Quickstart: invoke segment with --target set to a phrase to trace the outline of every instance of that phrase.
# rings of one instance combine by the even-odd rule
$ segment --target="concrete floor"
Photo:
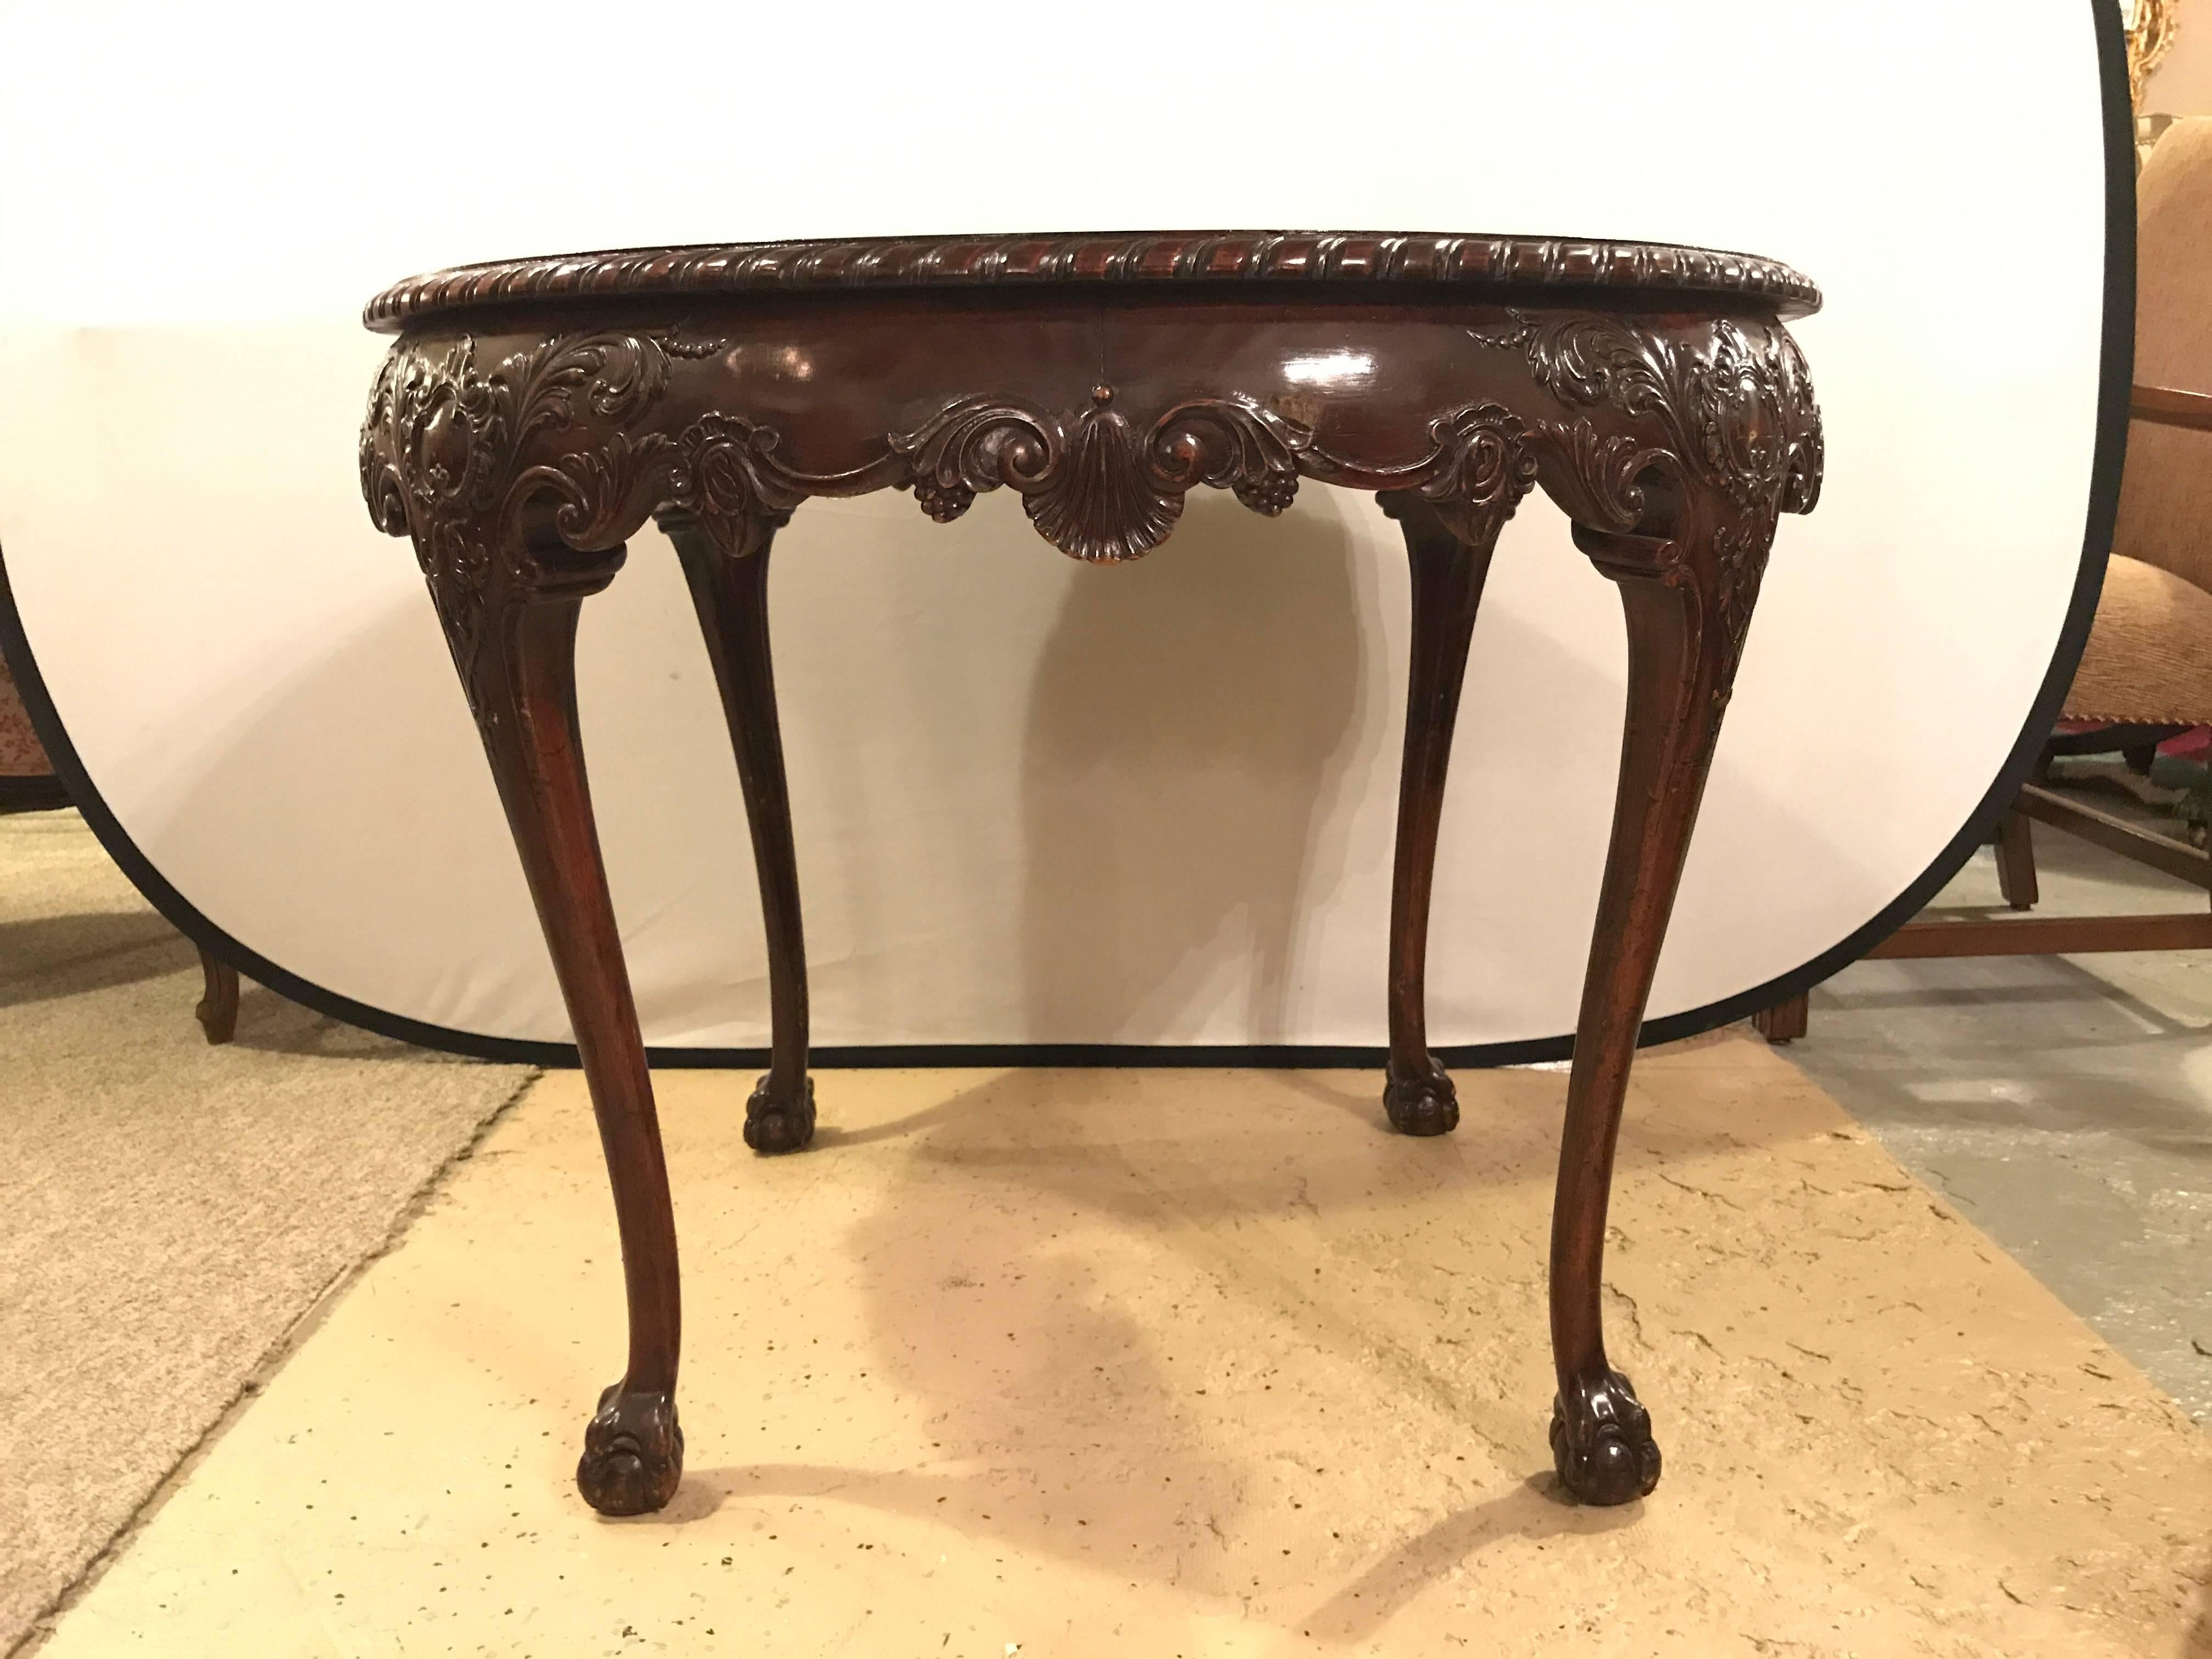
[[[1859,963],[1813,994],[1809,1036],[1783,1050],[1921,1179],[1937,1189],[2203,1423],[2212,1414],[2212,952],[2177,951],[2070,957]],[[2203,893],[2058,831],[2036,827],[2043,915],[2201,910]],[[2002,914],[1992,854],[1984,850],[1942,892],[1937,911]]]
[[[288,1659],[744,1654],[749,1659],[1273,1659],[1576,1654],[1633,1659],[2172,1659],[2212,1655],[2212,1438],[1781,1059],[1739,1033],[1647,1054],[1637,1070],[1617,1184],[1607,1301],[1611,1352],[1651,1404],[1667,1472],[1651,1500],[1608,1510],[1562,1503],[1549,1469],[1543,1259],[1565,1077],[1527,1071],[1466,1073],[1458,1134],[1415,1142],[1382,1127],[1371,1072],[824,1072],[818,1146],[799,1158],[756,1159],[736,1134],[750,1076],[690,1071],[659,1079],[685,1271],[684,1484],[663,1513],[617,1523],[591,1515],[570,1484],[584,1413],[621,1355],[618,1279],[597,1135],[575,1073],[542,1079],[449,1176],[395,1249],[368,1266],[71,1609],[38,1659],[216,1654]]]

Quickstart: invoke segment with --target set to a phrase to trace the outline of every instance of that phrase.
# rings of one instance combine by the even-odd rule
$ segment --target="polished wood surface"
[[[1401,526],[1411,563],[1412,638],[1390,922],[1387,1014],[1389,1042],[1384,1101],[1389,1123],[1402,1133],[1426,1136],[1449,1132],[1460,1121],[1455,1088],[1428,1049],[1425,1030],[1425,972],[1430,906],[1447,767],[1476,613],[1498,531],[1528,482],[1521,478],[1487,508],[1455,525],[1434,503],[1413,493],[1389,492],[1378,497],[1382,510]]]
[[[744,556],[729,558],[694,515],[680,509],[664,512],[659,520],[683,562],[722,698],[748,815],[769,959],[772,1045],[770,1066],[749,1100],[743,1138],[757,1152],[796,1151],[811,1140],[816,1118],[812,1085],[806,1073],[810,1018],[796,859],[775,699],[767,607],[769,556],[781,514],[757,514],[744,531]]]
[[[1466,284],[1490,296],[1524,289],[1747,300],[1785,319],[1818,309],[1820,292],[1807,277],[1781,264],[1753,255],[1667,244],[1465,234],[1240,230],[1127,232],[866,239],[653,247],[491,262],[410,277],[378,295],[363,310],[369,327],[392,331],[444,313],[535,300],[719,295],[749,292],[1123,284]]]
[[[1661,1466],[1647,1412],[1603,1347],[1601,1274],[1613,1158],[1632,1055],[1705,779],[1780,514],[1813,509],[1823,470],[1820,420],[1804,362],[1782,322],[1818,304],[1810,283],[1772,262],[1688,249],[1543,239],[1237,232],[958,239],[632,251],[480,266],[403,283],[371,304],[371,324],[401,331],[374,387],[359,451],[362,490],[379,526],[413,541],[505,805],[575,1029],[613,1184],[630,1310],[629,1365],[587,1428],[579,1485],[595,1508],[623,1515],[665,1504],[680,1474],[677,1249],[649,1080],[592,820],[574,697],[576,610],[619,571],[629,538],[656,519],[682,560],[714,661],[746,802],[771,960],[772,1064],[747,1106],[745,1139],[763,1153],[804,1147],[814,1131],[801,915],[769,645],[766,574],[775,532],[807,499],[900,489],[935,522],[957,520],[984,490],[1012,489],[1042,539],[1086,562],[1143,557],[1172,536],[1190,489],[1223,488],[1260,515],[1280,515],[1309,482],[1372,491],[1402,531],[1413,570],[1413,634],[1385,994],[1390,1041],[1383,1109],[1402,1132],[1441,1134],[1458,1121],[1452,1083],[1427,1047],[1423,1001],[1429,907],[1452,732],[1485,574],[1501,527],[1533,487],[1568,513],[1578,546],[1621,593],[1631,672],[1616,808],[1568,1089],[1551,1256],[1554,1463],[1567,1490],[1587,1503],[1620,1504],[1652,1491]]]

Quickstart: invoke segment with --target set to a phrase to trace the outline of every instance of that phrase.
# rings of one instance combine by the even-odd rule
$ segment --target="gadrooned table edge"
[[[1820,291],[1807,276],[1777,261],[1737,252],[1657,243],[1475,234],[1247,231],[1036,234],[788,241],[639,248],[477,264],[410,277],[377,295],[362,313],[368,328],[392,333],[426,319],[472,308],[542,301],[861,289],[884,291],[1079,283],[1400,283],[1727,297],[1770,304],[1785,319],[1818,310]]]

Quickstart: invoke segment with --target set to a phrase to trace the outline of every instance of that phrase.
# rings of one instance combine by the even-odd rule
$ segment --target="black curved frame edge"
[[[2106,171],[2106,252],[2099,410],[2082,556],[2067,617],[2044,682],[2004,765],[1956,836],[1906,890],[1846,939],[1797,969],[1730,998],[1645,1023],[1639,1041],[1646,1046],[1698,1034],[1741,1019],[1823,981],[1866,953],[1920,910],[1969,859],[2018,792],[2059,712],[2087,636],[2108,558],[2128,434],[2132,379],[2136,275],[2135,155],[2122,24],[2115,0],[2092,0],[2103,105]],[[0,554],[0,652],[15,669],[21,694],[60,780],[105,849],[154,907],[189,939],[251,980],[313,1011],[411,1044],[489,1060],[565,1067],[578,1063],[573,1044],[497,1037],[429,1024],[357,1001],[303,979],[255,952],[210,921],[164,878],[130,837],[90,779],[50,697],[28,642]],[[820,1067],[954,1066],[1379,1066],[1386,1056],[1382,1047],[1309,1045],[927,1044],[817,1047],[811,1058]],[[1484,1066],[1565,1060],[1571,1053],[1571,1036],[1439,1048],[1446,1065]],[[767,1062],[766,1048],[653,1048],[649,1059],[659,1067],[753,1067]]]

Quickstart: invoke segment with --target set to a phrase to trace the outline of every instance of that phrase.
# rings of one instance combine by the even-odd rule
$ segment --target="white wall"
[[[2084,0],[2024,0],[1994,40],[1980,6],[1871,0],[1844,9],[1727,0],[1546,7],[1270,3],[1147,11],[1031,8],[1012,28],[908,7],[313,10],[232,5],[1,10],[0,544],[37,657],[88,769],[137,842],[190,900],[244,943],[312,981],[403,1015],[483,1033],[561,1037],[567,1029],[491,788],[410,555],[369,528],[354,482],[353,433],[382,343],[357,328],[360,302],[398,275],[471,258],[678,240],[981,228],[1313,225],[1596,234],[1747,248],[1793,263],[1824,284],[1827,310],[1799,326],[1828,422],[1829,487],[1816,515],[1784,523],[1658,985],[1655,1013],[1701,1006],[1790,969],[1857,928],[1924,869],[1991,781],[2045,673],[2081,554],[2098,370],[2102,191],[2095,55]],[[1407,603],[1403,555],[1370,500],[1312,488],[1272,527],[1223,498],[1196,501],[1171,543],[1130,571],[1083,570],[1045,547],[1003,494],[942,531],[898,496],[810,505],[777,544],[773,605],[821,1041],[1377,1042]],[[1438,873],[1431,1035],[1443,1043],[1548,1036],[1569,1027],[1603,852],[1623,688],[1619,605],[1535,499],[1510,529],[1478,631]],[[651,1040],[756,1043],[766,1000],[742,809],[672,556],[649,532],[584,623],[581,691],[600,821]]]

